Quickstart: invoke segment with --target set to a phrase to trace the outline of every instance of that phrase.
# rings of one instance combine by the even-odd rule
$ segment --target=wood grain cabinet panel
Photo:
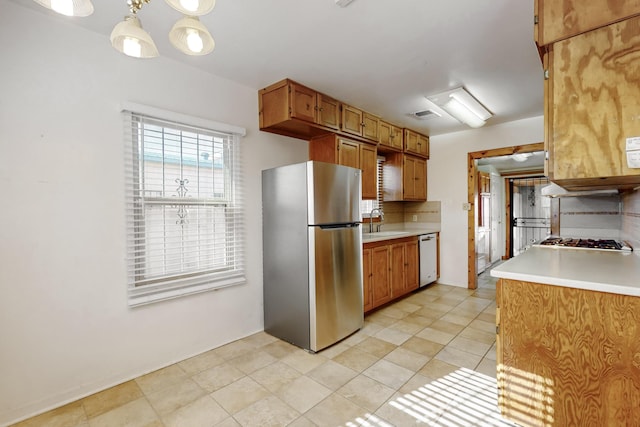
[[[429,137],[416,132],[409,129],[404,129],[404,148],[405,152],[415,155],[427,158],[429,157]]]
[[[390,301],[392,297],[390,282],[390,251],[388,245],[372,247],[372,254],[371,258],[373,267],[373,275],[371,281],[371,288],[372,296],[371,296],[373,307],[377,307]]]
[[[358,145],[360,150],[359,161],[359,166],[362,171],[362,195],[363,199],[377,199],[377,148],[371,144],[362,143]]]
[[[547,165],[547,172],[550,179],[564,187],[569,189],[606,187],[631,188],[640,184],[640,168],[629,168],[627,164],[626,149],[627,138],[640,137],[640,17],[636,17],[555,43],[550,48],[548,54],[549,80],[546,84],[546,146],[550,159]]]
[[[640,298],[636,297],[510,280],[501,279],[497,289],[498,346],[497,350],[499,406],[504,417],[524,425],[557,426],[640,426]]]
[[[309,143],[309,156],[310,160],[339,164],[361,169],[362,171],[362,199],[377,199],[377,149],[374,145],[342,137],[332,133],[311,139]]]
[[[259,91],[259,121],[260,129],[266,131],[298,138],[307,139],[339,130],[339,102],[322,94],[288,79],[284,79]]]
[[[535,0],[534,5],[534,37],[537,44],[542,46],[586,32],[624,19],[632,16],[640,14],[640,0],[626,0],[622,1],[600,0]]]
[[[373,297],[372,286],[373,272],[372,268],[373,263],[372,258],[372,249],[368,248],[364,248],[363,251],[363,306],[364,312],[370,311],[373,307]]]
[[[418,241],[417,237],[407,237],[405,238],[366,243],[363,250],[364,300],[364,312],[369,311],[405,295],[419,287],[419,268]]]
[[[401,153],[388,153],[383,168],[384,172],[384,201],[427,201],[427,163],[425,159]]]
[[[343,103],[341,106],[341,128],[342,132],[361,137],[363,137],[376,143],[379,141],[379,118],[360,109]]]
[[[318,113],[316,121],[319,124],[330,129],[335,130],[339,130],[339,124],[340,112],[339,108],[340,102],[325,95],[318,93],[317,98]]]
[[[379,139],[379,149],[384,150],[402,151],[404,146],[403,143],[403,132],[402,128],[396,126],[390,123],[380,120],[379,127],[380,138]]]

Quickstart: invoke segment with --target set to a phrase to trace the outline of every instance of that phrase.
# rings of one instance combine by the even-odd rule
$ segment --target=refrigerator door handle
[[[346,223],[344,224],[337,224],[319,225],[319,228],[324,230],[325,229],[335,229],[350,228],[357,227],[361,224],[357,223]]]

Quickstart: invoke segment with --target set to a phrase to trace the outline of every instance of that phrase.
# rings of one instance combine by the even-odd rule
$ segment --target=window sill
[[[128,305],[131,307],[136,307],[186,296],[220,289],[232,286],[240,285],[246,283],[246,278],[242,275],[211,281],[196,285],[191,284],[174,286],[157,286],[149,287],[129,288]]]

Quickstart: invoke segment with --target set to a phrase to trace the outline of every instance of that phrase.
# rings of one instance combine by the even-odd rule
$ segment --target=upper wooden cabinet
[[[383,168],[384,180],[384,201],[426,201],[427,197],[427,165],[425,159],[402,153],[388,153]]]
[[[328,134],[311,139],[309,143],[309,159],[313,160],[344,165],[361,169],[362,171],[362,199],[377,199],[377,149],[375,145],[356,141],[333,134]]]
[[[413,154],[427,158],[429,158],[429,137],[416,132],[409,129],[404,129],[404,148],[405,152]]]
[[[371,114],[352,106],[346,104],[342,104],[341,125],[341,130],[346,133],[353,135],[362,137],[377,143],[379,140],[379,118]]]
[[[626,144],[628,138],[640,137],[640,17],[633,17],[550,45],[544,62],[548,64],[549,79],[545,83],[545,143],[548,156],[546,173],[551,180],[568,189],[615,187],[622,189],[640,185],[640,168],[627,167]]]
[[[304,139],[308,139],[320,135],[339,130],[339,102],[329,97],[290,80],[286,79],[259,91],[259,121],[260,129],[271,132]]]
[[[534,0],[534,37],[537,44],[542,46],[586,32],[624,19],[632,16],[640,14],[640,0],[619,0],[615,1],[607,0]]]
[[[396,126],[390,123],[380,120],[379,127],[379,132],[380,136],[379,141],[379,148],[382,150],[387,150],[402,151],[404,146],[403,143],[403,129]]]

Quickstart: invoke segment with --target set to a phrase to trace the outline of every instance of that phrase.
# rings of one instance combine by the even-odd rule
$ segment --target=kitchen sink
[[[411,234],[411,233],[404,231],[380,231],[382,232],[364,233],[362,234],[363,240],[378,238],[389,238],[402,237]]]

